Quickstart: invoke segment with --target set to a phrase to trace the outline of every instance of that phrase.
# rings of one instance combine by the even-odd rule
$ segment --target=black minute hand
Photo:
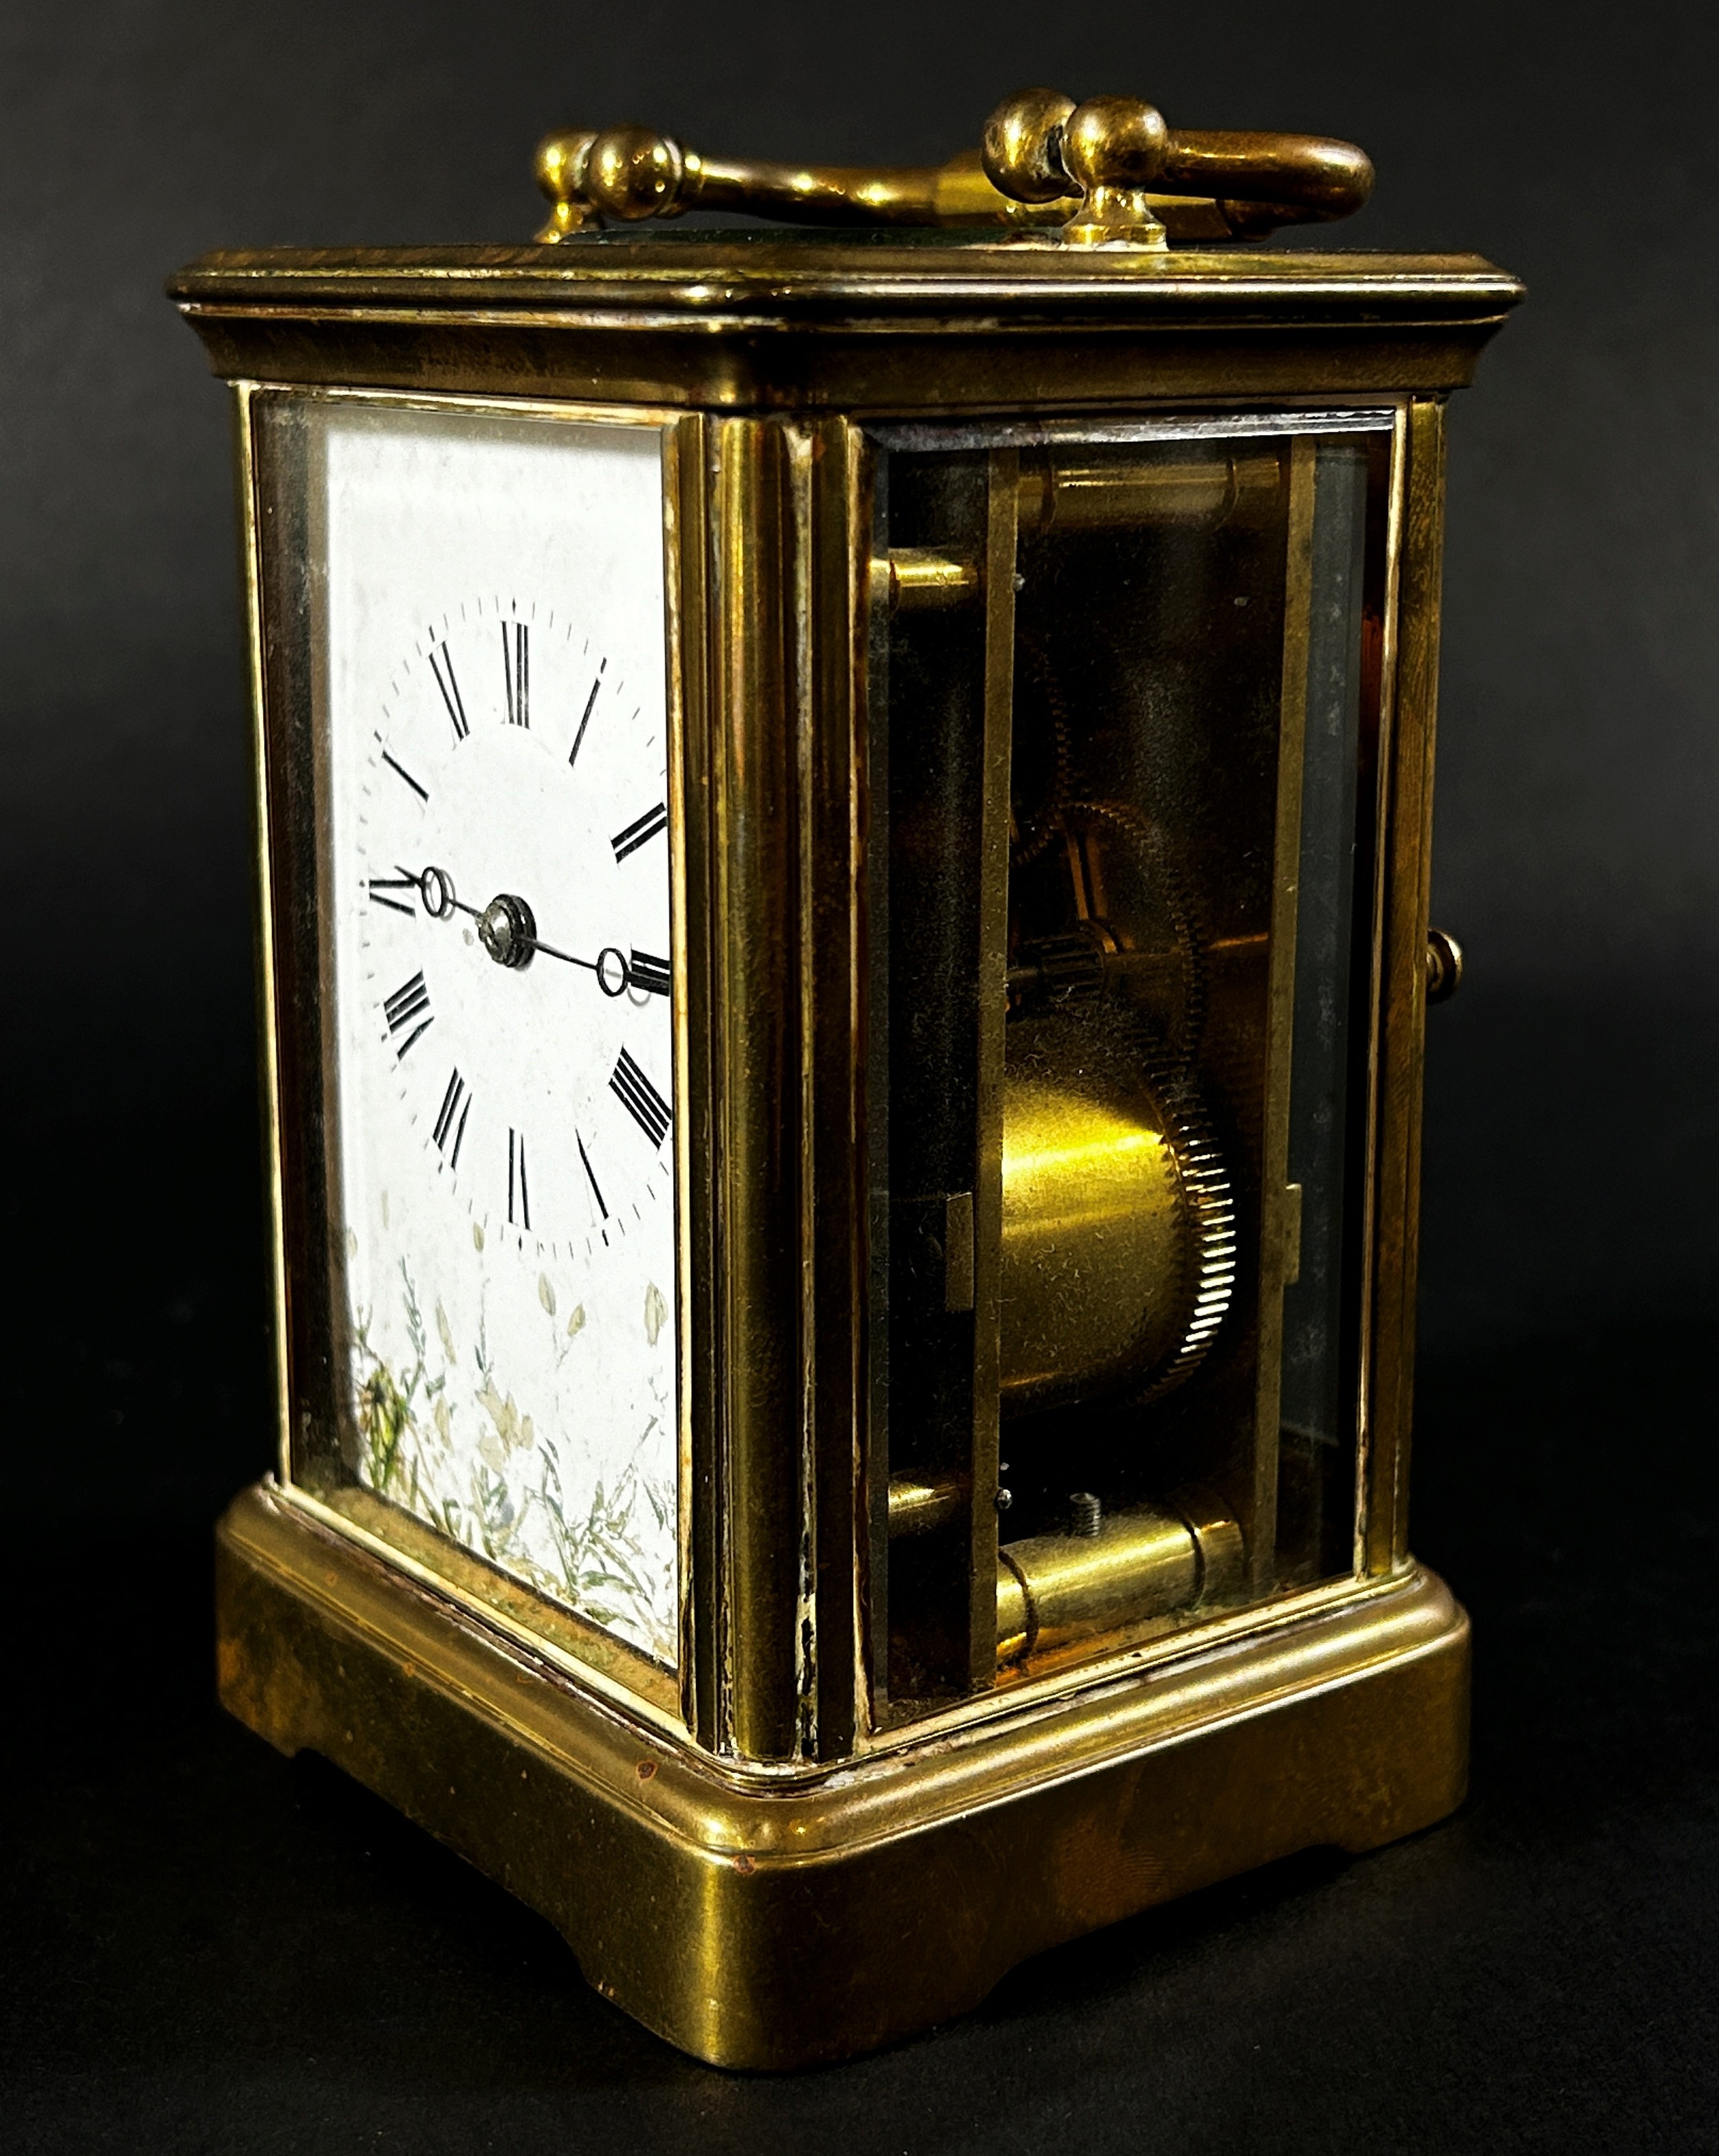
[[[593,972],[598,975],[599,983],[610,995],[618,994],[626,987],[628,969],[624,955],[615,947],[606,947],[594,961],[567,953],[533,937],[531,945],[534,951]],[[610,979],[618,978],[618,986],[610,986]]]

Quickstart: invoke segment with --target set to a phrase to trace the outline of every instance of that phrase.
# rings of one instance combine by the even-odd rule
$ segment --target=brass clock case
[[[1478,258],[1247,249],[1239,235],[1356,207],[1372,172],[1352,145],[1178,131],[1140,101],[1028,93],[995,116],[979,149],[930,173],[722,162],[644,129],[571,130],[539,152],[552,223],[536,245],[223,254],[182,271],[172,292],[237,401],[256,732],[259,918],[280,1381],[280,1474],[234,1504],[218,1543],[221,1696],[280,1748],[322,1750],[552,1917],[603,1992],[696,2056],[732,2066],[791,2066],[861,2051],[970,2006],[1022,1956],[1243,1868],[1321,1842],[1359,1851],[1437,1820],[1460,1799],[1466,1769],[1467,1622],[1406,1537],[1421,1074],[1427,1001],[1457,976],[1449,939],[1429,958],[1427,899],[1446,408],[1521,290]],[[673,946],[644,983],[670,996],[675,1074],[661,1127],[674,1196],[677,1619],[671,1654],[646,1655],[390,1501],[327,1441],[348,1374],[330,1286],[341,1268],[329,1164],[342,1142],[322,1013],[328,846],[320,803],[308,526],[277,418],[327,399],[657,430],[660,442]],[[536,983],[544,899],[489,890],[486,986]],[[643,228],[695,205],[909,229],[745,234]]]

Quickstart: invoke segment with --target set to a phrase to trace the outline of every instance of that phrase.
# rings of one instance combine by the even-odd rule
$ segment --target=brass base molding
[[[1466,1774],[1469,1637],[1465,1615],[1436,1576],[1412,1567],[1349,1595],[1270,1614],[1252,1634],[1118,1673],[1100,1670],[1082,1690],[797,1780],[733,1770],[583,1691],[530,1650],[315,1519],[269,1483],[239,1497],[218,1534],[218,1686],[224,1706],[282,1752],[318,1751],[464,1856],[557,1927],[594,1987],[683,2051],[726,2068],[792,2069],[864,2053],[975,2007],[1013,1966],[1044,1948],[1254,1866],[1316,1845],[1361,1852],[1434,1823],[1460,1802]]]

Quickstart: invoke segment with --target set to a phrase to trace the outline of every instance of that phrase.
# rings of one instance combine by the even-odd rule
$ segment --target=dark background
[[[1719,1128],[1719,264],[1710,137],[1719,17],[1668,6],[1229,4],[1201,11],[881,0],[863,9],[453,0],[240,8],[219,0],[9,0],[0,25],[0,1187],[5,1207],[8,1811],[6,2127],[31,2150],[846,2147],[857,2151],[1016,2148],[1654,2150],[1715,2148],[1714,1326]],[[1304,1858],[1048,1956],[1009,1978],[980,2015],[880,2059],[794,2082],[736,2080],[684,2061],[596,1999],[548,1929],[318,1762],[281,1762],[210,1703],[208,1525],[270,1453],[249,973],[246,737],[224,402],[160,290],[176,264],[217,244],[525,238],[540,218],[528,158],[546,127],[642,117],[714,151],[933,162],[970,139],[999,95],[1030,81],[1147,94],[1176,124],[1310,128],[1362,141],[1383,179],[1344,244],[1478,250],[1527,279],[1532,295],[1454,414],[1435,912],[1469,947],[1470,985],[1432,1020],[1415,1542],[1475,1610],[1478,1643],[1475,1794],[1453,1823],[1362,1862]]]

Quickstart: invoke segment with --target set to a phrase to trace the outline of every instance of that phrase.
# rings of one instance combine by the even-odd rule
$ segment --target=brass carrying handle
[[[983,150],[962,153],[939,167],[866,168],[706,158],[669,136],[635,126],[551,134],[537,146],[535,177],[553,207],[538,240],[552,244],[606,223],[675,217],[690,209],[730,210],[796,223],[868,227],[989,225],[1033,228],[1070,242],[1161,249],[1169,243],[1256,237],[1283,224],[1336,219],[1359,209],[1371,193],[1374,172],[1365,154],[1352,144],[1311,136],[1171,130],[1156,108],[1139,100],[1102,95],[1082,102],[1036,89],[1007,99],[985,124]]]

